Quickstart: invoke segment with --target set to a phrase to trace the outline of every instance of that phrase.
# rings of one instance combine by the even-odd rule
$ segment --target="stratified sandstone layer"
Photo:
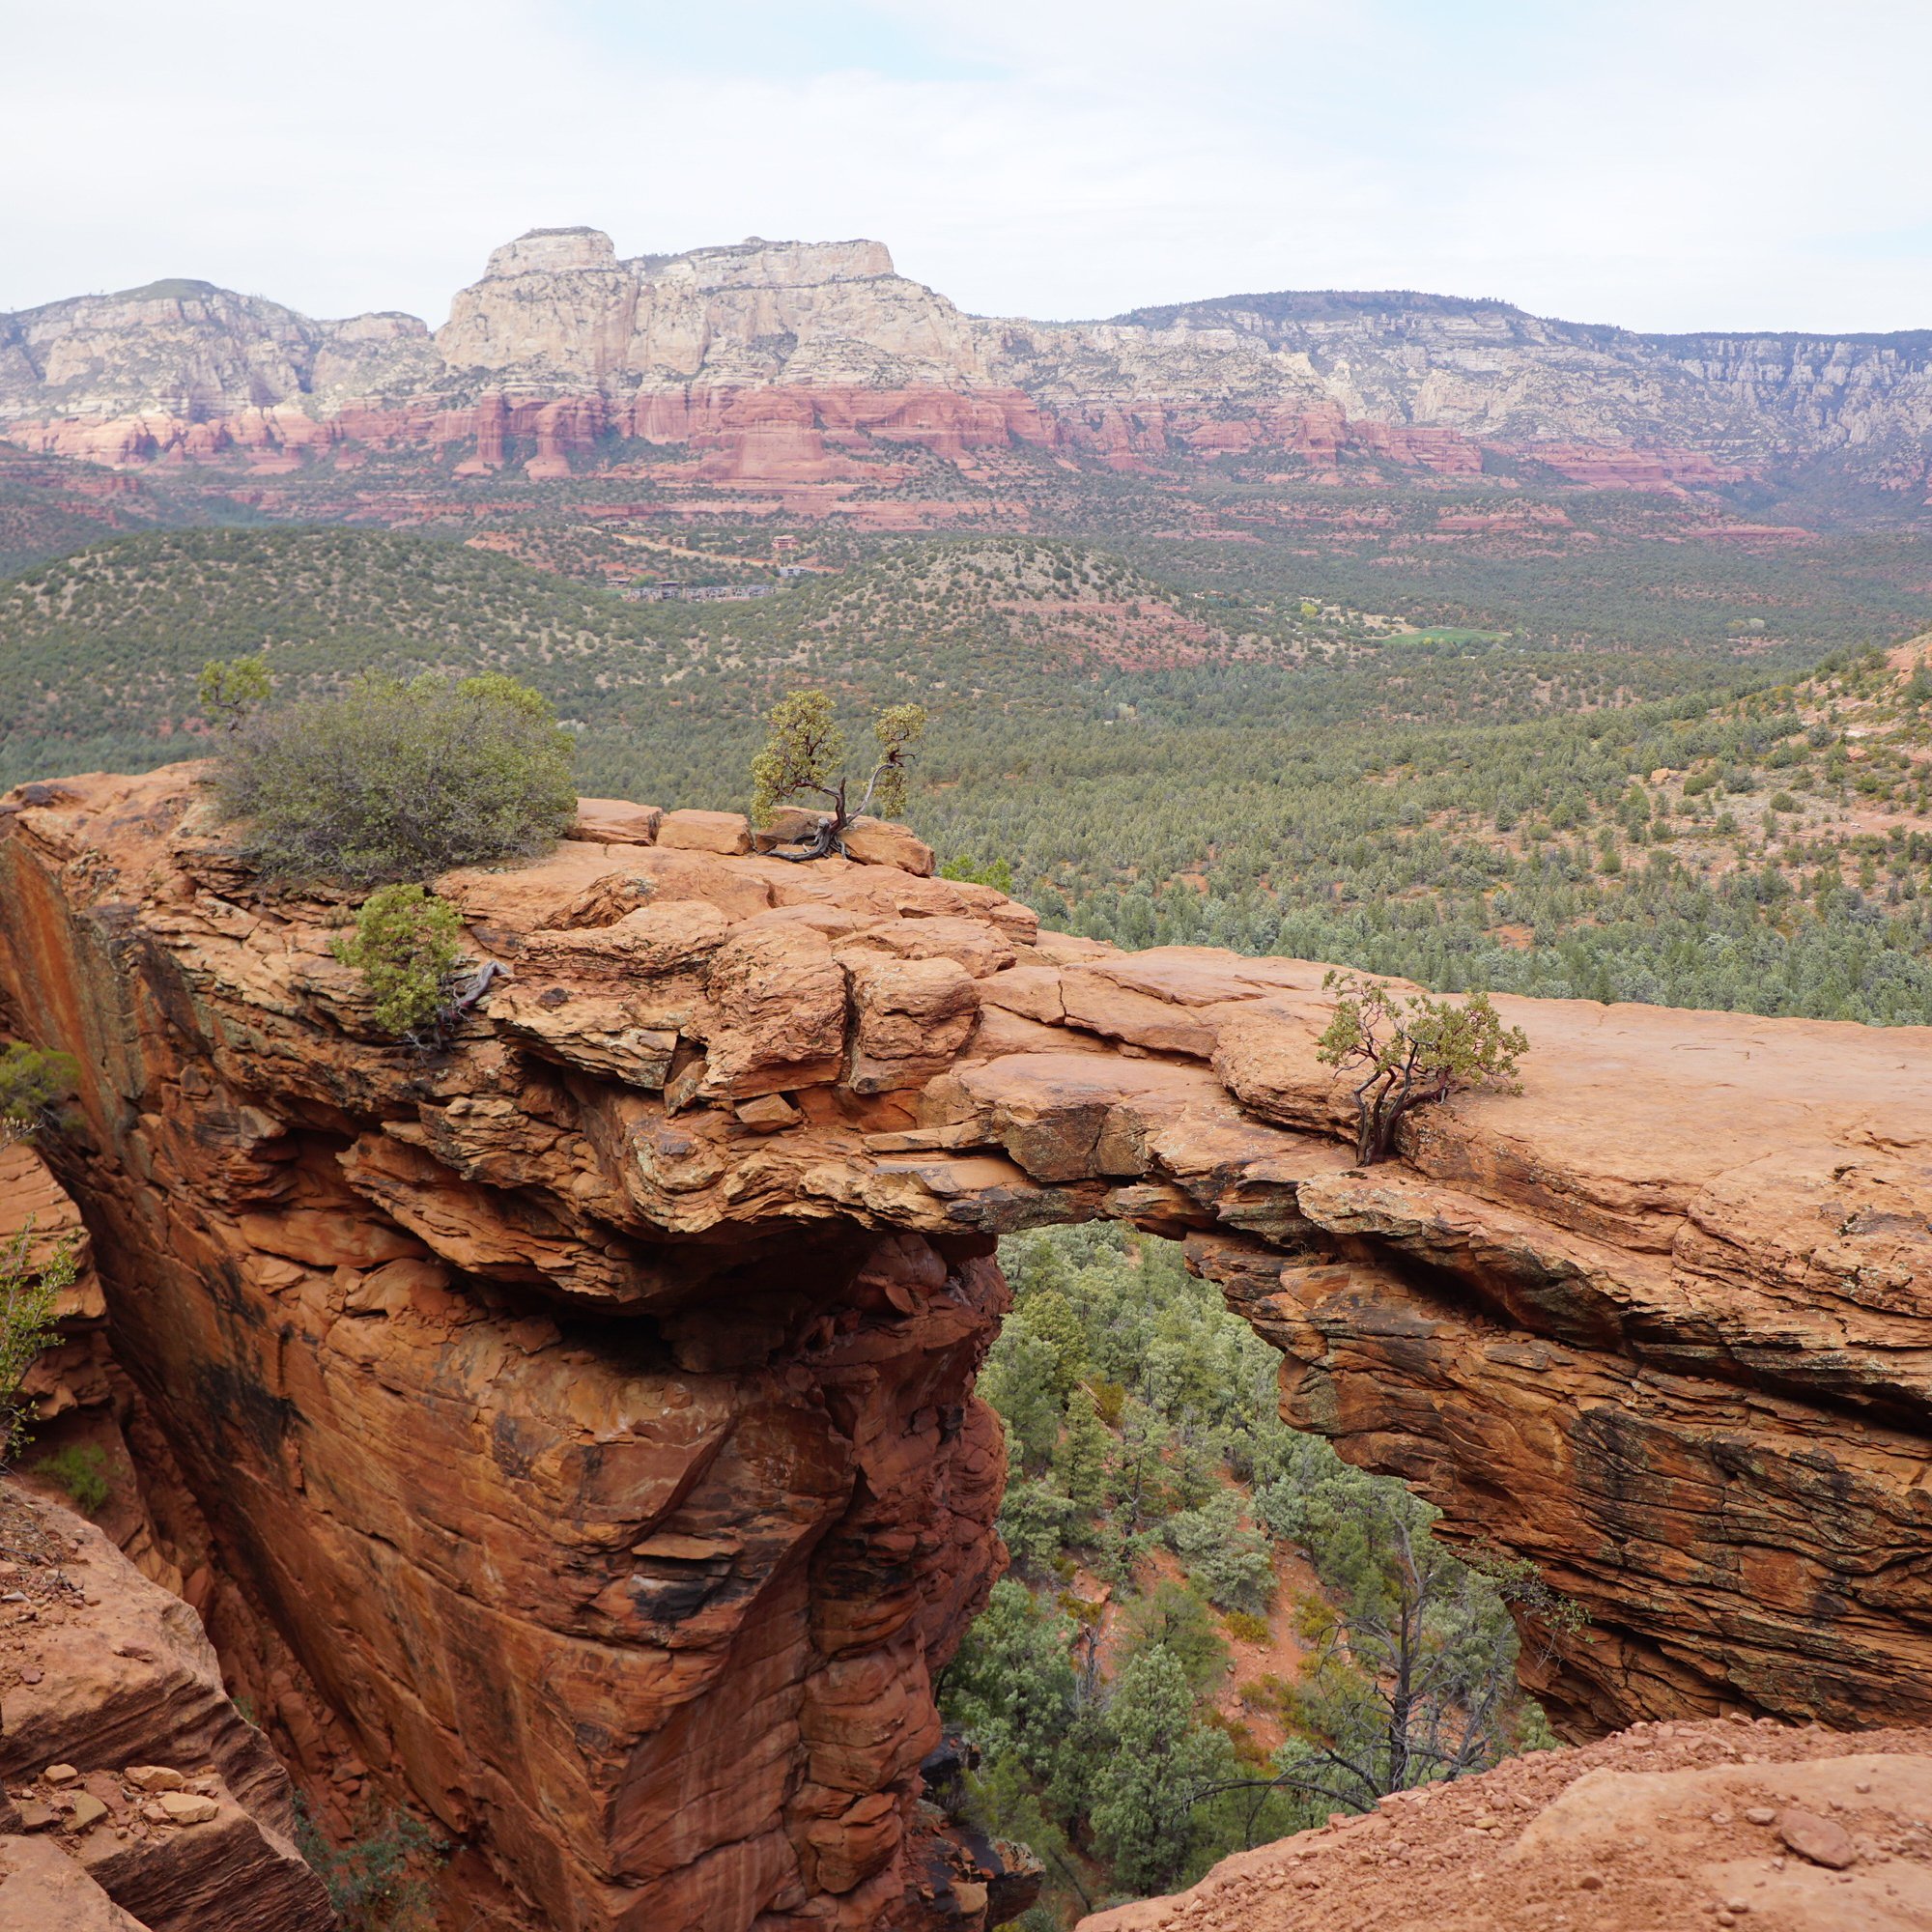
[[[1583,1749],[1534,1753],[1472,1779],[1423,1787],[1383,1801],[1378,1811],[1226,1859],[1187,1892],[1106,1911],[1083,1919],[1078,1932],[1495,1932],[1495,1928],[1568,1928],[1568,1932],[1658,1932],[1658,1928],[1747,1926],[1776,1932],[1909,1932],[1932,1922],[1932,1730],[1883,1730],[1859,1739],[1765,1723],[1714,1722],[1639,1728]]]
[[[1888,487],[1922,486],[1932,440],[1932,362],[1923,336],[1650,335],[1533,317],[1503,302],[1393,293],[1241,295],[1072,325],[978,317],[897,271],[882,242],[762,241],[625,259],[600,230],[537,229],[497,249],[439,331],[393,312],[327,322],[190,279],[0,314],[0,426],[27,448],[108,463],[240,461],[273,474],[347,449],[464,449],[460,474],[524,462],[527,476],[551,479],[607,460],[600,438],[687,443],[707,453],[703,481],[816,484],[870,475],[851,454],[914,441],[949,461],[1023,442],[1078,452],[1114,466],[1269,450],[1322,477],[1346,455],[1429,473],[1479,473],[1487,452],[1530,456],[1572,481],[1624,489],[1731,482],[1774,465],[1825,457]],[[509,439],[533,439],[534,452],[508,456]]]
[[[291,1784],[262,1733],[245,1720],[222,1690],[214,1652],[194,1611],[175,1595],[142,1577],[94,1525],[8,1483],[0,1488],[0,1925],[23,1932],[56,1932],[88,1926],[135,1928],[146,1932],[329,1932],[336,1918],[323,1883],[296,1852]]]
[[[995,1573],[1000,1436],[970,1384],[1003,1302],[991,1243],[1009,1230],[1107,1214],[1175,1237],[1285,1355],[1284,1413],[1436,1501],[1452,1533],[1527,1559],[1590,1616],[1582,1632],[1532,1632],[1537,1689],[1572,1734],[1732,1707],[1853,1725],[1932,1718],[1925,1353],[1932,1250],[1932,1035],[1576,1003],[1499,1002],[1532,1038],[1522,1095],[1464,1098],[1419,1121],[1400,1165],[1351,1168],[1342,1094],[1312,1050],[1328,1007],[1320,966],[1179,948],[1135,954],[1052,935],[991,889],[932,879],[924,848],[881,832],[878,864],[795,865],[735,850],[739,831],[602,800],[545,863],[445,877],[477,952],[510,967],[447,1054],[426,1061],[382,1041],[327,938],[343,907],[257,895],[177,769],[26,788],[0,819],[0,980],[15,1029],[81,1058],[89,1129],[60,1158],[94,1233],[117,1356],[141,1384],[238,1578],[348,1720],[377,1779],[409,1788],[554,1922],[579,1928],[971,1925],[944,1877],[920,1896],[916,1765],[934,1738],[928,1683]]]

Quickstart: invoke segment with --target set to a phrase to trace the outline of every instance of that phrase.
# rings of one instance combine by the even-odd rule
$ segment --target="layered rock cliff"
[[[909,1927],[983,1922],[983,1877],[922,1804],[918,1763],[935,1740],[929,1684],[998,1569],[999,1436],[971,1381],[1003,1302],[992,1244],[1007,1230],[1105,1214],[1176,1238],[1284,1354],[1283,1413],[1437,1502],[1451,1534],[1530,1561],[1590,1622],[1534,1634],[1535,1687],[1572,1734],[1729,1708],[1853,1725],[1932,1717],[1925,1350],[1932,1261],[1932,1034],[1568,1003],[1498,1002],[1533,1040],[1522,1095],[1464,1098],[1420,1122],[1399,1165],[1351,1167],[1342,1097],[1312,1053],[1327,1006],[1317,965],[1174,948],[1135,955],[1051,935],[991,889],[931,879],[917,844],[880,835],[877,864],[790,865],[750,853],[735,820],[593,803],[551,860],[444,878],[476,950],[512,973],[435,1059],[382,1043],[327,938],[344,908],[255,892],[178,769],[26,788],[0,814],[0,981],[8,1025],[83,1061],[86,1124],[58,1156],[93,1234],[115,1353],[154,1409],[232,1580],[308,1669],[380,1786],[413,1794],[530,1915],[571,1928]]]
[[[1827,456],[1870,481],[1916,488],[1932,454],[1932,336],[1657,336],[1535,318],[1506,304],[1404,294],[1238,296],[1075,325],[974,317],[895,270],[883,243],[763,242],[625,259],[599,230],[536,230],[498,249],[434,336],[412,318],[384,313],[325,323],[200,282],[176,281],[0,316],[0,426],[30,447],[115,462],[224,455],[302,461],[345,443],[433,449],[463,443],[482,469],[498,464],[503,434],[550,438],[533,474],[557,474],[608,437],[733,450],[732,477],[822,480],[823,447],[801,448],[720,440],[719,419],[750,406],[735,431],[753,430],[775,389],[810,434],[917,440],[956,461],[963,447],[1037,442],[1126,463],[1265,448],[1317,465],[1342,451],[1427,470],[1480,470],[1486,448],[1533,456],[1581,482],[1708,481]]]

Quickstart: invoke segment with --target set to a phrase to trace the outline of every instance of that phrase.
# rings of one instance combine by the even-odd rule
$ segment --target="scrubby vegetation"
[[[370,1809],[359,1836],[344,1846],[331,1843],[323,1833],[306,1804],[298,1797],[296,1842],[306,1863],[321,1877],[343,1932],[433,1932],[435,1921],[434,1875],[447,1858],[448,1848],[429,1828],[406,1811]]]
[[[77,1272],[77,1244],[70,1238],[54,1245],[50,1253],[43,1253],[31,1219],[0,1247],[0,1469],[29,1442],[34,1401],[21,1392],[27,1372],[57,1334],[57,1309],[60,1296],[73,1283]]]
[[[110,1492],[107,1458],[100,1447],[92,1443],[71,1443],[50,1454],[37,1459],[31,1465],[33,1472],[58,1485],[81,1513],[91,1516],[107,1501]]]
[[[30,1139],[59,1126],[77,1089],[79,1068],[72,1057],[63,1052],[43,1050],[18,1041],[0,1047],[0,1147],[13,1140]]]
[[[1487,1767],[1507,1752],[1550,1742],[1540,1714],[1516,1688],[1517,1634],[1503,1599],[1539,1588],[1533,1577],[1492,1576],[1454,1555],[1430,1534],[1434,1512],[1396,1484],[1347,1467],[1321,1439],[1290,1432],[1276,1416],[1277,1356],[1162,1244],[1107,1225],[1013,1237],[1002,1249],[1015,1302],[979,1385],[1007,1427],[1011,1473],[1000,1523],[1014,1562],[940,1684],[942,1712],[980,1751],[971,1799],[986,1828],[1031,1844],[1048,1866],[1048,1893],[1028,1923],[1044,1932],[1109,1899],[1183,1885],[1219,1856],[1347,1810],[1368,1809],[1385,1792]],[[1561,1620],[1564,1607],[1547,1593],[1533,1606],[1544,1623]]]
[[[457,866],[530,856],[569,829],[577,809],[570,742],[545,698],[499,672],[454,679],[426,674],[405,683],[378,672],[361,677],[338,697],[310,697],[281,710],[253,712],[225,744],[216,777],[216,799],[225,816],[240,822],[240,848],[266,877],[361,885],[424,878]]]
[[[334,941],[335,957],[358,972],[371,1004],[371,1021],[379,1031],[414,1045],[437,1045],[458,1009],[464,964],[463,925],[456,908],[415,885],[394,884],[378,889],[360,908],[352,933]]]

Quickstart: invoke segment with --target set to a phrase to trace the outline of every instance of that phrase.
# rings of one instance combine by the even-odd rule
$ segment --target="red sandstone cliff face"
[[[949,461],[1019,442],[1077,451],[1122,469],[1186,456],[1273,452],[1320,479],[1347,460],[1453,475],[1481,471],[1486,452],[1540,460],[1574,482],[1608,488],[1670,489],[1733,481],[1779,463],[1829,456],[1884,488],[1922,488],[1932,436],[1932,368],[1917,339],[1647,337],[1533,318],[1501,303],[1334,295],[1234,298],[1077,325],[976,317],[896,271],[883,243],[762,242],[622,260],[599,230],[537,230],[498,249],[434,336],[414,318],[385,313],[322,322],[266,300],[183,280],[0,315],[0,421],[11,440],[37,451],[121,465],[226,463],[275,475],[319,461],[355,465],[371,449],[464,450],[461,474],[521,462],[539,480],[599,464],[598,439],[628,436],[707,451],[704,482],[811,485],[882,480],[880,457],[912,440]],[[852,469],[853,448],[871,453],[870,472]]]
[[[312,1674],[380,1785],[413,1793],[539,1917],[573,1929],[973,1925],[978,1894],[928,1862],[915,1767],[934,1737],[928,1684],[994,1574],[1000,1437],[970,1385],[1003,1300],[990,1244],[1009,1229],[1107,1213],[1178,1237],[1284,1355],[1284,1413],[1430,1494],[1455,1533],[1531,1558],[1592,1620],[1551,1643],[1538,1689],[1573,1732],[1735,1706],[1852,1724],[1928,1715],[1925,1291],[1932,1272],[1932,1036],[1573,1003],[1499,1002],[1534,1041],[1523,1096],[1464,1100],[1423,1121],[1401,1166],[1350,1169],[1341,1099],[1311,1051],[1324,1012],[1320,967],[1176,948],[1136,955],[1052,935],[990,890],[842,860],[810,867],[691,848],[702,828],[602,804],[546,863],[445,878],[476,947],[513,969],[447,1055],[424,1062],[371,1036],[355,980],[327,952],[329,904],[262,899],[228,861],[182,769],[34,788],[0,824],[0,982],[14,1028],[81,1057],[88,1129],[61,1159],[94,1234],[115,1352],[152,1406],[233,1577]]]

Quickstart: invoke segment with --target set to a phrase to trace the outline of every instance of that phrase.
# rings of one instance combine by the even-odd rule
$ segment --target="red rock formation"
[[[1329,1932],[1346,1926],[1462,1932],[1564,1924],[1578,1932],[1652,1932],[1659,1927],[1762,1925],[1804,1932],[1887,1931],[1932,1922],[1932,1731],[1887,1729],[1854,1741],[1814,1729],[1715,1723],[1644,1726],[1587,1748],[1520,1757],[1482,1776],[1399,1794],[1372,1813],[1226,1859],[1190,1890],[1100,1913],[1081,1920],[1079,1932]]]
[[[1451,1531],[1532,1559],[1592,1620],[1549,1638],[1537,1687],[1572,1732],[1735,1706],[1854,1724],[1931,1715],[1921,1295],[1931,1272],[1932,1036],[1580,1003],[1498,1002],[1533,1039],[1522,1096],[1464,1099],[1420,1120],[1399,1166],[1350,1168],[1343,1099],[1312,1052],[1327,1008],[1319,966],[1174,948],[1137,955],[1050,936],[991,890],[848,861],[790,866],[603,800],[548,862],[443,879],[478,948],[512,966],[450,1054],[425,1062],[372,1036],[356,980],[327,951],[329,908],[255,895],[175,771],[35,788],[0,831],[0,985],[18,1030],[82,1059],[88,1129],[60,1158],[95,1232],[116,1353],[140,1383],[216,1537],[220,1562],[314,1674],[380,1784],[413,1793],[548,1920],[588,1928],[972,1925],[973,1879],[920,1898],[916,1765],[933,1738],[928,1678],[995,1573],[999,1436],[969,1386],[1004,1294],[989,1250],[1003,1231],[1107,1213],[1175,1236],[1285,1354],[1284,1412],[1435,1500]]]
[[[261,1732],[245,1721],[222,1690],[213,1650],[193,1611],[175,1596],[140,1577],[92,1524],[9,1486],[0,1489],[0,1568],[11,1601],[0,1626],[0,1780],[5,1790],[0,1839],[0,1921],[43,1932],[72,1924],[122,1925],[101,1898],[148,1932],[195,1932],[213,1922],[236,1932],[327,1932],[335,1920],[322,1883],[295,1852],[290,1784]]]

